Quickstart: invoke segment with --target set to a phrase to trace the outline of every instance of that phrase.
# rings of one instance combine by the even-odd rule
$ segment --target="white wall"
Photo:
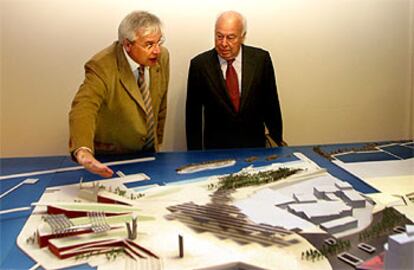
[[[166,45],[170,49],[171,67],[168,116],[163,151],[185,150],[184,112],[187,71],[190,59],[197,54],[213,47],[213,30],[216,14],[232,8],[246,15],[248,21],[247,44],[263,47],[270,51],[276,69],[279,93],[285,126],[285,139],[292,145],[384,140],[412,138],[414,133],[413,121],[414,117],[413,70],[413,1],[409,0],[243,0],[213,0],[205,1],[183,0],[122,0],[0,0],[1,29],[0,150],[1,157],[67,154],[68,114],[71,100],[83,78],[83,64],[95,53],[116,39],[118,23],[129,12],[136,9],[148,10],[159,16],[164,23],[167,40]]]
[[[414,1],[411,1],[410,4],[410,10],[409,8],[410,14],[410,39],[409,37],[410,41],[411,61],[410,69],[411,71],[410,79],[411,83],[411,105],[410,103],[411,111],[411,118],[409,119],[411,127],[411,129],[410,138],[414,138]]]

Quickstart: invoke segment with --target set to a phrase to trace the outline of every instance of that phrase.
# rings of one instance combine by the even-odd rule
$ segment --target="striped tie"
[[[154,117],[152,105],[152,100],[150,94],[149,88],[145,81],[145,77],[144,73],[145,67],[141,65],[138,69],[139,76],[138,77],[138,86],[142,94],[144,100],[146,112],[146,124],[148,133],[147,135],[147,139],[144,145],[143,149],[146,150],[152,149],[154,145]]]

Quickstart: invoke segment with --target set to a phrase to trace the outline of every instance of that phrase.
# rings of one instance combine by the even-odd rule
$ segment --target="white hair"
[[[230,10],[231,11],[227,11],[220,13],[216,20],[216,24],[217,26],[217,22],[225,16],[235,17],[241,21],[242,25],[242,36],[244,36],[246,34],[247,30],[247,21],[245,17],[240,13],[239,12]]]
[[[148,12],[144,11],[133,11],[124,18],[121,22],[118,28],[118,41],[121,43],[126,39],[130,41],[135,41],[137,37],[136,34],[139,31],[143,31],[142,34],[144,36],[154,33],[162,31],[162,23],[158,17]]]

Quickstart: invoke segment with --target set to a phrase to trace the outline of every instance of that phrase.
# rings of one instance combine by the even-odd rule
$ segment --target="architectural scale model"
[[[398,206],[386,204],[381,198],[361,193],[348,183],[333,176],[302,154],[295,153],[296,161],[274,163],[261,167],[249,166],[234,174],[213,176],[186,183],[145,186],[129,189],[122,183],[133,183],[133,176],[121,177],[98,181],[50,188],[46,189],[17,239],[20,248],[45,269],[60,269],[86,263],[101,270],[112,269],[154,269],[179,270],[196,269],[201,270],[242,269],[246,270],[275,269],[303,270],[318,269],[366,269],[371,259],[384,257],[384,245],[388,241],[388,249],[385,253],[386,264],[395,265],[399,251],[412,249],[412,220],[410,214],[412,202],[408,199]],[[404,230],[402,239],[391,235],[398,229]]]
[[[377,150],[378,143],[368,143],[360,147],[344,148],[336,149],[332,151],[328,152],[321,150],[321,146],[317,146],[313,147],[313,150],[317,153],[326,158],[330,160],[333,160],[335,155],[344,153],[355,152],[365,152],[370,151]]]
[[[224,159],[222,160],[215,160],[198,163],[191,164],[185,165],[181,167],[176,169],[176,172],[180,174],[193,173],[206,170],[209,170],[221,168],[232,166],[236,163],[236,160],[232,159]]]
[[[36,178],[28,178],[26,179],[15,186],[11,188],[5,192],[0,195],[0,199],[4,197],[8,194],[12,192],[21,186],[25,184],[33,184],[37,183],[38,179]]]

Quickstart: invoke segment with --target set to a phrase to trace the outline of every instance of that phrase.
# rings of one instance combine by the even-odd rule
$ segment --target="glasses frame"
[[[157,46],[160,47],[165,43],[166,39],[164,36],[161,36],[160,40],[157,42],[148,42],[145,44],[141,44],[135,40],[136,41],[130,41],[131,44],[135,44],[143,49],[147,51],[151,51],[155,49]]]

